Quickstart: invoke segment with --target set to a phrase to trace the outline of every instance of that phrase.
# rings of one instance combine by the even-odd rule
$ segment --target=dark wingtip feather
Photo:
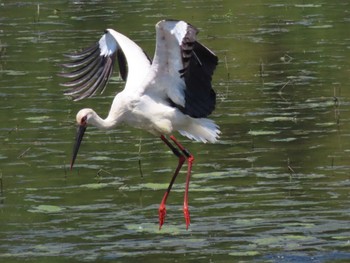
[[[72,61],[61,64],[61,67],[71,70],[72,71],[59,73],[58,76],[70,79],[72,79],[68,81],[59,85],[69,88],[64,91],[64,95],[71,96],[75,102],[76,101],[92,96],[99,91],[103,92],[113,71],[113,67],[116,55],[114,53],[110,56],[101,56],[100,53],[99,43],[95,43],[94,45],[84,50],[70,54],[63,55]],[[122,54],[123,58],[117,58],[120,60],[124,59],[125,63],[123,74],[125,79],[127,74],[125,56]]]
[[[206,117],[212,113],[215,108],[216,102],[216,94],[212,87],[211,81],[213,73],[218,63],[218,58],[213,52],[203,45],[196,41],[193,41],[193,46],[189,47],[188,43],[182,44],[188,48],[192,48],[190,57],[188,58],[183,55],[183,59],[185,67],[180,73],[180,76],[184,78],[186,84],[185,97],[185,103],[184,112],[192,117],[199,118]]]
[[[120,75],[123,80],[126,81],[128,73],[127,65],[127,61],[125,55],[120,48],[119,50],[118,48],[117,54],[117,58],[119,66]]]
[[[98,50],[99,50],[99,44],[98,42],[96,43],[90,47],[83,50],[72,53],[69,53],[63,54],[63,56],[73,60],[77,60],[82,59],[90,55]]]

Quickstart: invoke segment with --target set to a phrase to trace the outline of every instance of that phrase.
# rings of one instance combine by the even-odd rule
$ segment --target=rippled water
[[[311,4],[299,1],[287,4],[283,1],[217,1],[182,1],[165,3],[154,1],[50,1],[20,2],[4,1],[0,3],[0,122],[0,187],[0,262],[14,262],[26,260],[36,262],[129,262],[142,260],[146,262],[344,262],[350,261],[349,142],[350,115],[349,108],[349,2],[318,1]],[[168,200],[168,212],[164,228],[159,232],[157,209],[177,161],[159,139],[145,132],[126,127],[107,132],[89,129],[77,160],[76,169],[70,172],[68,167],[75,133],[75,114],[81,108],[88,106],[105,116],[116,91],[124,86],[116,74],[104,95],[75,103],[62,95],[61,79],[56,76],[64,59],[63,53],[87,46],[97,40],[105,28],[111,27],[130,36],[152,56],[154,47],[154,23],[166,17],[184,19],[200,28],[199,39],[219,56],[220,62],[213,81],[218,97],[217,109],[211,117],[221,126],[222,136],[219,144],[201,144],[182,139],[196,158],[190,190],[191,227],[186,231],[182,211],[184,176],[179,177]]]

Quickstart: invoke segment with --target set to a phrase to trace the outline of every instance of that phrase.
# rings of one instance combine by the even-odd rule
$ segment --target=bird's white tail
[[[190,139],[203,142],[206,143],[206,142],[215,143],[219,138],[220,133],[219,126],[215,124],[215,122],[209,119],[204,118],[200,118],[196,119],[195,118],[191,118],[191,119],[187,124],[185,129],[183,130],[179,130],[180,134],[189,138]]]

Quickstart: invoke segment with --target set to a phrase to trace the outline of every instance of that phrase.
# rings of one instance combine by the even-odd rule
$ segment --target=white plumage
[[[103,120],[94,110],[87,108],[79,111],[76,118],[79,128],[71,165],[73,166],[82,139],[87,126],[92,125],[100,129],[111,129],[124,122],[134,127],[142,129],[161,137],[179,159],[178,167],[161,204],[159,211],[160,227],[163,223],[165,215],[165,201],[169,193],[174,180],[186,157],[189,163],[185,195],[184,209],[187,228],[189,224],[189,218],[187,194],[193,157],[174,137],[170,136],[177,148],[169,142],[164,135],[171,134],[177,130],[181,135],[197,141],[214,143],[218,140],[220,132],[219,127],[211,120],[206,118],[215,108],[216,95],[211,85],[211,79],[218,60],[215,54],[196,40],[197,29],[184,21],[168,20],[162,20],[156,24],[156,45],[154,59],[151,61],[142,49],[134,42],[122,34],[112,29],[107,29],[105,33],[95,45],[83,51],[67,55],[72,61],[62,65],[71,71],[60,75],[71,80],[61,85],[70,88],[64,92],[76,100],[92,96],[104,90],[112,73],[116,61],[118,60],[120,75],[126,82],[124,90],[117,94],[114,99],[107,117]]]

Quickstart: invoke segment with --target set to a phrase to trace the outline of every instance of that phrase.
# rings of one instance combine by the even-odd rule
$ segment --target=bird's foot
[[[184,205],[183,212],[184,212],[184,216],[186,224],[186,229],[187,231],[190,224],[190,215],[189,210],[187,205]]]
[[[166,208],[164,204],[162,203],[161,202],[159,209],[159,230],[161,230],[161,228],[164,223],[165,218],[166,214]]]

